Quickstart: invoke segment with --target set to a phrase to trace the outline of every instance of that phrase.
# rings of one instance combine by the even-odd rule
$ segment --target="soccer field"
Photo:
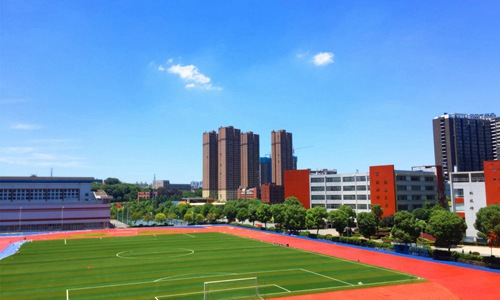
[[[0,261],[0,299],[159,299],[204,299],[204,288],[211,291],[209,299],[262,299],[303,294],[422,281],[417,277],[399,272],[291,248],[281,245],[272,244],[221,233],[193,233],[185,234],[156,235],[125,237],[38,241],[24,244],[18,254]]]

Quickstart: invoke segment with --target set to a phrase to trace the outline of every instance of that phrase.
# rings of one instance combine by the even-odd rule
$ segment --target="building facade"
[[[29,177],[0,177],[0,232],[25,231],[69,230],[109,228],[110,220],[110,197],[101,191],[94,193],[91,189],[91,184],[96,179],[88,177],[42,177],[33,176]]]
[[[237,199],[237,191],[241,183],[241,131],[230,126],[228,127],[220,127],[218,134],[218,154],[219,152],[218,161],[218,200],[225,201],[233,199]]]
[[[205,198],[216,198],[218,194],[218,154],[218,144],[217,133],[213,131],[203,133],[203,169],[202,192],[202,196]]]
[[[444,115],[433,119],[434,148],[435,156],[435,164],[443,167],[445,179],[449,180],[449,172],[476,171],[483,171],[483,161],[494,159],[494,155],[492,135],[492,123],[496,117],[494,114],[444,114]]]
[[[427,202],[431,205],[438,203],[438,185],[440,185],[435,172],[395,170],[393,165],[385,166],[372,166],[369,173],[357,173],[337,174],[336,170],[321,170],[317,171],[301,170],[286,171],[285,182],[285,197],[296,196],[307,209],[316,206],[322,206],[329,210],[336,209],[342,205],[347,205],[354,209],[357,213],[370,211],[373,204],[379,204],[384,210],[384,216],[391,215],[398,211],[410,211],[424,206]],[[309,193],[309,200],[305,199]],[[305,176],[305,171],[309,173]]]
[[[260,150],[259,139],[259,135],[251,132],[241,133],[241,182],[240,186],[246,189],[253,188],[257,188],[260,186],[259,173],[259,156]]]
[[[284,181],[284,170],[293,170],[295,165],[294,163],[292,134],[287,132],[284,130],[280,130],[278,131],[271,131],[271,148],[272,154],[271,158],[272,162],[272,182],[278,185],[283,185]]]
[[[476,214],[480,208],[495,204],[500,204],[500,161],[484,161],[484,171],[468,172],[457,172],[451,173],[451,181],[450,179],[451,189],[452,211],[456,213],[460,216],[465,219],[467,225],[466,236],[472,238],[477,237],[477,230],[473,227],[476,219]]]

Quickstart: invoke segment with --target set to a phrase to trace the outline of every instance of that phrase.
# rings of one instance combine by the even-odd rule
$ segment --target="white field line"
[[[186,233],[183,234],[192,238],[196,238],[197,237]]]
[[[136,282],[117,284],[106,285],[94,286],[85,287],[69,289],[65,290],[69,293],[69,291],[85,290],[113,287],[144,284],[149,284],[156,283],[162,281],[178,281],[190,279],[213,278],[215,274],[209,274],[207,275],[191,277],[188,277],[172,279],[162,280],[163,278],[158,279],[150,281]],[[258,277],[258,274],[265,273],[293,271],[302,270],[302,269],[293,268],[291,269],[272,270],[252,272],[236,273],[233,275],[237,275],[256,274]],[[216,276],[227,276],[227,274],[222,274],[220,275],[215,275]]]
[[[376,266],[359,261],[355,261],[342,258],[332,255],[325,254],[321,253],[313,252],[306,250],[302,250],[304,249],[290,247],[289,249],[292,249],[297,251],[304,252],[317,255],[320,256],[331,258],[339,260],[356,264],[360,264],[364,266],[389,272],[390,272],[402,275],[410,276],[415,278],[416,279],[420,279],[420,277],[416,276],[406,273],[403,272],[390,269]]]
[[[343,283],[348,285],[353,286],[353,284],[347,282],[331,277],[318,273],[305,269],[300,269],[302,270],[309,273],[319,276],[335,281]]]
[[[310,292],[335,290],[338,289],[347,288],[344,286],[340,286],[336,287],[332,287],[318,288],[311,289],[295,290],[294,292],[302,293],[302,292],[306,293]],[[392,281],[378,282],[366,284],[360,285],[362,286],[382,285],[381,286],[388,284],[395,283],[401,283],[414,281],[416,279],[408,279],[406,280],[400,280]],[[278,295],[283,293],[269,293],[265,295]],[[353,286],[358,287],[358,284]]]
[[[285,290],[285,291],[290,293],[291,291],[283,287],[276,284],[271,284],[269,285],[264,285],[267,286],[275,286],[281,289]]]
[[[168,298],[182,296],[195,295],[199,294],[203,294],[203,292],[193,292],[189,293],[182,293],[170,295],[163,295],[155,296],[155,299],[158,300],[164,298]],[[260,287],[274,286],[285,291],[290,293],[291,291],[278,285],[274,284],[267,284],[265,285],[260,285],[257,287],[262,288]],[[217,292],[222,291],[228,291],[233,290],[244,289],[255,288],[253,287],[244,287],[240,288],[228,289],[217,290]],[[281,294],[279,293],[272,293],[275,294]]]

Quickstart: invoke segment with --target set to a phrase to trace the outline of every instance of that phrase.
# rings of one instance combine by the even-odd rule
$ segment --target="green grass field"
[[[203,299],[204,282],[257,277],[259,294],[262,299],[302,294],[421,281],[416,277],[398,272],[318,254],[221,233],[197,233],[168,235],[81,239],[41,241],[23,244],[19,254],[0,260],[0,299],[68,299],[72,300],[91,299]],[[236,280],[225,285],[226,294],[221,294],[219,298],[233,299],[239,297],[231,292],[243,289]]]

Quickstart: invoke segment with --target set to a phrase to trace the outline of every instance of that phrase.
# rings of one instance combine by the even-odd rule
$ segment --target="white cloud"
[[[11,125],[11,129],[22,130],[37,130],[41,128],[40,126],[32,124],[24,123],[16,123]]]
[[[322,66],[330,64],[334,62],[334,53],[330,52],[320,52],[313,57],[313,63],[318,66]]]
[[[160,65],[157,70],[162,72],[166,71],[169,73],[178,75],[182,79],[186,82],[185,88],[199,88],[209,90],[222,90],[222,88],[217,86],[212,85],[211,78],[201,73],[196,66],[192,65],[186,65],[184,66],[179,64],[171,65],[174,60],[170,59],[166,62],[171,66],[167,69],[166,67]]]

